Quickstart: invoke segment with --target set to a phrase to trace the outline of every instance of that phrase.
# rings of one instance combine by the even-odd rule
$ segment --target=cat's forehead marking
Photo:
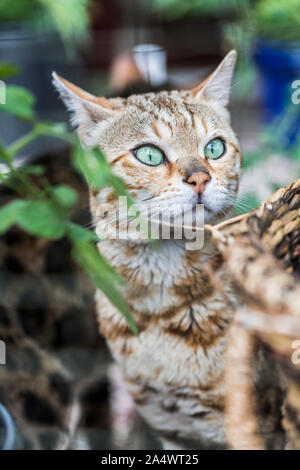
[[[169,92],[150,93],[142,95],[133,95],[126,99],[126,103],[123,107],[124,112],[115,120],[110,122],[103,130],[99,136],[99,141],[109,160],[119,159],[119,156],[140,145],[147,143],[156,145],[164,151],[169,161],[174,163],[188,156],[202,154],[204,146],[212,137],[218,129],[222,129],[221,135],[226,135],[226,125],[223,125],[223,119],[206,103],[196,103],[190,92],[169,91]]]
[[[141,117],[144,116],[144,131],[148,127],[158,138],[167,139],[171,136],[177,136],[184,132],[187,136],[193,131],[197,131],[200,138],[204,135],[213,130],[218,124],[218,119],[207,105],[195,103],[191,95],[188,91],[178,91],[174,90],[169,92],[150,93],[142,95],[133,95],[127,99],[127,107],[129,113],[141,122]]]
[[[203,116],[200,115],[202,114],[195,114],[194,118],[195,122],[195,128],[201,136],[207,134],[208,130],[208,125],[206,122],[206,121]]]

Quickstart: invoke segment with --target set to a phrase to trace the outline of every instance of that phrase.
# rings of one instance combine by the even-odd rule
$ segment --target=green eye
[[[144,145],[134,150],[134,154],[138,160],[148,165],[155,166],[156,166],[160,164],[164,161],[164,155],[162,151],[156,147],[154,146],[148,145]]]
[[[225,151],[225,146],[224,142],[221,139],[218,138],[211,140],[206,146],[204,151],[206,158],[215,159],[217,159],[221,157]]]

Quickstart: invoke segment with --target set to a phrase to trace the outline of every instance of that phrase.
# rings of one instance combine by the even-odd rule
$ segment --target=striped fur
[[[142,240],[131,241],[107,239],[99,244],[99,250],[127,281],[123,291],[140,331],[138,336],[133,335],[122,316],[99,290],[96,295],[100,327],[123,373],[124,379],[141,413],[151,426],[171,441],[192,441],[194,446],[224,445],[224,354],[227,338],[227,331],[232,315],[225,306],[224,297],[211,284],[204,267],[209,264],[223,286],[225,294],[234,301],[230,284],[224,273],[222,262],[209,238],[205,240],[204,249],[197,251],[186,251],[183,240],[164,240],[156,247]],[[240,146],[230,125],[229,113],[226,109],[235,57],[232,51],[204,84],[191,91],[173,91],[131,96],[127,99],[111,99],[96,105],[97,98],[82,93],[56,75],[55,83],[76,118],[80,137],[85,145],[100,145],[116,173],[124,179],[131,194],[139,203],[142,211],[147,211],[150,201],[158,211],[179,204],[196,203],[197,196],[191,187],[184,181],[190,174],[204,169],[211,177],[202,196],[206,222],[214,223],[229,215],[238,186],[241,164]],[[117,201],[111,190],[107,188],[99,192],[91,190],[91,209],[97,233],[101,235],[117,208]],[[146,166],[134,157],[132,150],[144,143],[151,143],[163,149],[168,162],[155,167]],[[205,145],[214,137],[221,137],[226,145],[226,153],[218,160],[207,160],[204,155]]]

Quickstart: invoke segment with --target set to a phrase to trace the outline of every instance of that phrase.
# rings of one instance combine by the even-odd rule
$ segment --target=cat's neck
[[[206,236],[202,249],[198,250],[186,250],[186,241],[180,240],[164,240],[153,243],[138,243],[122,240],[105,240],[99,244],[100,251],[117,271],[129,282],[137,282],[145,286],[150,285],[163,283],[172,285],[175,279],[183,270],[186,274],[191,270],[195,269],[199,270],[211,258],[216,254],[216,250],[209,236]]]
[[[186,250],[184,241],[170,240],[161,242],[159,246],[148,243],[141,244],[116,240],[106,240],[99,244],[100,251],[126,282],[122,288],[122,292],[125,299],[139,324],[141,319],[146,315],[146,321],[150,320],[152,316],[165,315],[169,318],[175,308],[191,304],[197,299],[203,300],[213,289],[210,283],[207,268],[210,267],[214,272],[219,271],[222,264],[222,260],[208,236],[202,249],[196,251]],[[206,307],[204,307],[203,318],[207,315]]]

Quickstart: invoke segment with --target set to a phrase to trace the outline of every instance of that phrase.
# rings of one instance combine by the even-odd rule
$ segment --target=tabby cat
[[[185,241],[176,239],[162,240],[158,246],[143,239],[116,239],[112,237],[99,243],[99,250],[126,280],[123,292],[139,329],[139,335],[134,335],[121,314],[99,290],[96,295],[98,316],[100,327],[121,370],[128,390],[133,397],[140,413],[152,427],[164,437],[165,448],[192,447],[192,448],[225,446],[224,415],[224,354],[226,346],[228,326],[234,313],[225,307],[224,294],[235,302],[222,262],[210,239],[206,237],[203,248],[191,251],[186,249]],[[230,117],[227,108],[236,53],[231,51],[212,74],[192,91],[164,91],[131,96],[127,98],[98,98],[82,90],[54,73],[54,83],[72,114],[72,121],[77,127],[83,147],[101,146],[115,173],[124,180],[130,193],[138,202],[142,213],[147,214],[150,206],[160,213],[174,205],[203,204],[205,223],[215,223],[230,215],[238,188],[241,168],[241,149],[230,124]],[[101,235],[116,213],[121,217],[117,198],[110,188],[97,191],[91,189],[90,206],[97,233]],[[223,294],[214,288],[207,274],[208,265],[223,286]]]

